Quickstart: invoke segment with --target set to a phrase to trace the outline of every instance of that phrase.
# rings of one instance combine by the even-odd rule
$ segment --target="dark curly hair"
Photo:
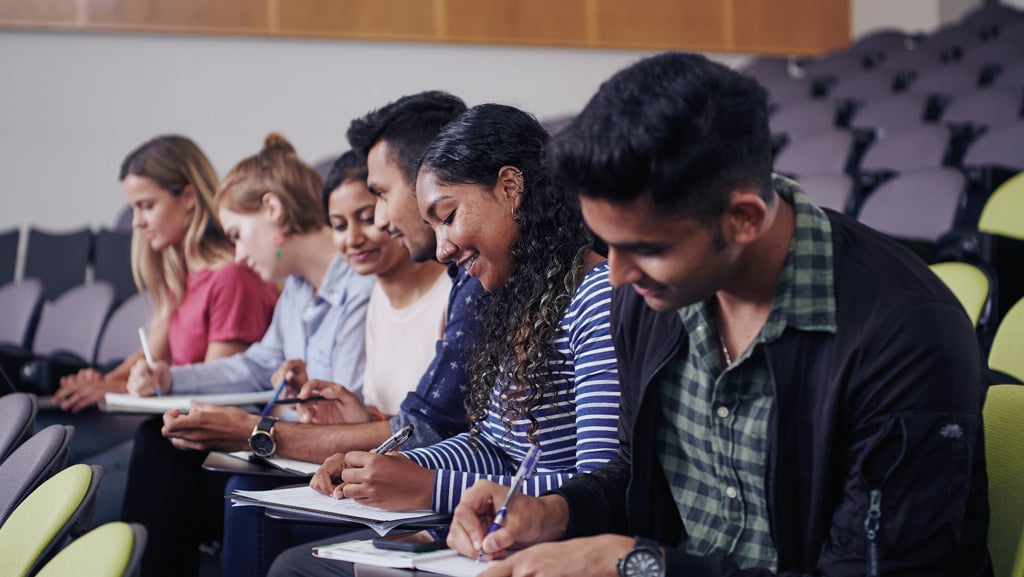
[[[531,443],[540,424],[531,412],[548,398],[553,402],[557,393],[548,377],[549,365],[555,355],[554,336],[577,288],[586,255],[594,242],[582,219],[577,204],[558,192],[549,179],[547,161],[548,133],[533,116],[514,107],[494,104],[477,105],[446,126],[424,153],[420,171],[430,172],[441,184],[478,184],[483,195],[494,189],[502,166],[514,166],[523,172],[523,189],[520,206],[515,215],[518,235],[511,245],[512,271],[506,283],[479,304],[476,313],[480,326],[469,368],[471,390],[466,402],[473,437],[487,416],[495,383],[503,383],[501,418],[508,432],[514,420],[525,417],[530,422],[527,435]]]

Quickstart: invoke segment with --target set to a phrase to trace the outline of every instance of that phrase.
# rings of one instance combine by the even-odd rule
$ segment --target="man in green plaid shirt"
[[[465,494],[454,516],[448,543],[466,554],[479,550],[493,556],[530,546],[483,572],[484,577],[507,575],[660,577],[666,575],[988,576],[992,570],[986,546],[988,511],[981,414],[984,397],[984,364],[972,325],[957,300],[913,252],[843,215],[817,208],[795,182],[773,175],[766,93],[755,81],[695,54],[668,53],[645,59],[613,76],[551,146],[555,178],[578,195],[587,224],[609,247],[610,277],[614,286],[612,328],[622,386],[619,455],[597,472],[578,476],[549,496],[515,499],[501,528],[487,535],[488,522],[502,502],[503,488],[480,483]]]

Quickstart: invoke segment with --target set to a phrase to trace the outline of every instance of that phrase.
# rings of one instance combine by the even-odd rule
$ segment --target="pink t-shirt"
[[[214,270],[206,269],[188,275],[185,296],[171,318],[169,328],[169,341],[172,365],[179,365],[205,361],[208,345],[213,342],[236,341],[250,344],[261,340],[270,323],[278,295],[277,285],[260,280],[258,275],[244,265],[233,263]]]

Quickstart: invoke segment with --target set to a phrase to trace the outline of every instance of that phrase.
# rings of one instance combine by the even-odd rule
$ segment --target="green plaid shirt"
[[[755,567],[776,570],[777,555],[770,532],[764,481],[770,444],[768,425],[774,402],[774,384],[765,359],[763,345],[780,337],[786,329],[836,332],[831,230],[827,217],[793,181],[777,176],[772,183],[781,198],[795,207],[795,232],[766,323],[748,349],[726,368],[717,327],[707,301],[688,306],[678,311],[689,337],[689,349],[679,351],[657,378],[662,410],[658,429],[658,455],[688,535],[679,545],[689,553],[702,556],[718,551],[728,555],[743,568]]]

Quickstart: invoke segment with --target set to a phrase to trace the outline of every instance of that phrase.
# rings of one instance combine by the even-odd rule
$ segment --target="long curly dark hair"
[[[502,166],[514,166],[522,172],[523,188],[521,202],[514,216],[519,234],[511,245],[512,271],[506,283],[481,302],[476,312],[480,325],[469,367],[471,390],[466,402],[473,438],[479,433],[488,413],[496,383],[501,383],[501,420],[509,433],[513,422],[523,417],[531,422],[526,435],[533,444],[539,424],[532,411],[547,399],[554,403],[557,393],[548,376],[550,362],[555,356],[554,336],[577,288],[587,253],[593,245],[593,238],[585,226],[576,201],[560,193],[550,182],[547,159],[548,133],[533,116],[514,107],[486,103],[472,108],[445,127],[424,153],[420,169],[429,172],[442,184],[478,184],[482,194],[492,194]]]

